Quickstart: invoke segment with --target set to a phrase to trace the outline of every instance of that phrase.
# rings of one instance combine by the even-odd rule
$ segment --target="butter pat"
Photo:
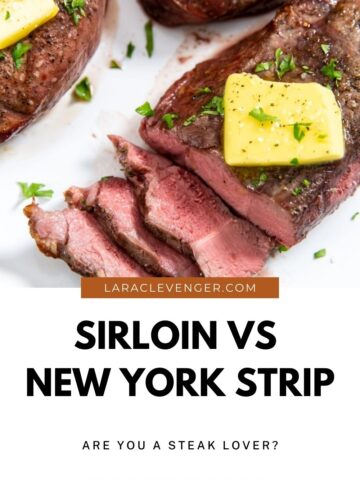
[[[341,111],[331,90],[316,83],[286,83],[265,81],[256,75],[246,74],[233,74],[227,80],[224,99],[224,154],[226,163],[232,166],[289,166],[297,164],[317,164],[339,160],[345,156],[345,145]]]
[[[54,0],[0,0],[0,49],[3,49],[14,44],[31,33],[31,32],[57,15],[59,9]]]

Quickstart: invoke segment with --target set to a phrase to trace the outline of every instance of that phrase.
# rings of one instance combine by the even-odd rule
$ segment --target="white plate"
[[[154,104],[164,90],[184,72],[229,43],[263,25],[270,19],[271,15],[210,25],[205,28],[193,27],[169,29],[155,25],[155,49],[153,58],[149,59],[145,50],[144,27],[146,17],[134,0],[111,0],[101,46],[83,74],[89,76],[94,88],[94,99],[88,104],[73,101],[70,91],[50,113],[11,141],[0,147],[0,183],[2,195],[0,210],[3,228],[0,237],[0,286],[65,287],[79,285],[79,277],[71,272],[63,262],[48,259],[38,252],[28,232],[27,221],[21,210],[28,202],[21,201],[17,181],[42,182],[56,191],[53,200],[42,202],[44,208],[52,209],[64,207],[62,192],[72,185],[86,186],[106,175],[119,175],[120,171],[115,160],[112,147],[106,137],[110,133],[118,133],[135,142],[141,142],[138,133],[139,117],[133,110],[147,99]],[[360,191],[356,196],[345,202],[337,212],[323,221],[304,241],[286,254],[278,255],[269,261],[264,274],[280,276],[282,284],[288,286],[327,287],[332,286],[345,287],[359,285],[357,268],[360,263],[360,218],[351,222],[351,216],[360,209]],[[123,60],[129,40],[137,46],[132,60],[124,60],[122,70],[109,70],[110,59]],[[199,31],[211,38],[210,43],[196,41],[192,32]],[[320,260],[313,260],[313,253],[327,247],[328,256]]]

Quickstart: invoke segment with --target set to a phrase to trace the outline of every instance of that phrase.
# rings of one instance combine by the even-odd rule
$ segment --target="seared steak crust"
[[[70,87],[78,77],[95,50],[99,42],[107,0],[86,0],[86,16],[82,17],[78,25],[74,25],[70,15],[65,10],[62,1],[56,0],[61,10],[56,17],[30,34],[28,38],[22,41],[32,44],[32,49],[26,54],[22,67],[16,69],[11,53],[13,47],[4,50],[5,58],[0,61],[0,143],[8,139],[33,121],[40,115],[51,108]]]
[[[222,20],[236,17],[242,14],[250,14],[259,12],[269,10],[281,4],[285,0],[194,0],[139,0],[148,15],[164,25],[173,26],[183,24],[191,24],[204,23],[217,20]]]
[[[129,182],[121,178],[107,177],[88,188],[72,187],[65,192],[66,201],[71,206],[92,212],[107,232],[126,252],[151,273],[159,276],[172,277],[194,277],[199,276],[200,272],[195,263],[188,258],[182,255],[154,236],[145,226],[138,206],[136,196]]]
[[[215,58],[201,64],[185,75],[166,92],[156,109],[156,116],[144,121],[141,130],[143,138],[154,148],[163,153],[171,154],[174,159],[198,173],[233,208],[282,242],[290,246],[299,241],[326,215],[334,211],[344,199],[353,193],[360,182],[359,134],[360,114],[360,28],[360,0],[296,0],[283,8],[267,27],[228,49]],[[330,82],[342,110],[346,140],[346,157],[341,161],[321,166],[293,168],[271,168],[266,170],[267,180],[254,186],[262,171],[255,168],[232,168],[226,165],[223,159],[221,141],[222,119],[219,115],[217,122],[208,123],[206,130],[202,126],[203,117],[199,117],[190,127],[183,126],[184,120],[200,112],[203,105],[209,101],[212,95],[223,95],[225,82],[229,75],[236,72],[253,72],[258,63],[274,59],[276,48],[281,48],[285,54],[293,54],[297,68],[283,77],[283,81],[294,82],[318,82],[326,85]],[[338,60],[336,68],[344,73],[338,86],[321,73],[321,68],[332,59]],[[178,113],[179,117],[173,130],[167,129],[161,117],[168,112]],[[301,185],[305,178],[311,183],[298,197],[293,195],[294,190]],[[214,92],[205,97],[196,95],[197,89],[207,86]],[[278,81],[276,73],[272,70],[260,74],[264,79]],[[322,43],[330,45],[330,52],[326,55],[321,48]]]
[[[193,256],[206,277],[237,277],[254,275],[260,271],[269,255],[272,246],[268,237],[247,221],[235,217],[222,202],[199,178],[188,171],[173,164],[165,158],[141,149],[118,137],[110,137],[116,148],[120,161],[124,167],[129,180],[134,186],[146,224],[171,245],[186,254]]]
[[[140,266],[117,247],[104,232],[90,213],[76,209],[66,209],[62,211],[46,212],[34,203],[24,208],[24,213],[29,219],[30,232],[35,240],[40,251],[46,255],[55,258],[60,258],[66,262],[72,270],[84,276],[97,277],[145,277],[150,276]]]

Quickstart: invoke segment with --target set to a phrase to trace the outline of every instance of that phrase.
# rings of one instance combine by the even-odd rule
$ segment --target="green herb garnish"
[[[74,93],[75,97],[83,101],[89,102],[92,98],[92,89],[90,81],[88,77],[84,77],[75,87]]]
[[[18,42],[12,50],[12,58],[13,58],[16,69],[19,69],[22,65],[24,61],[24,57],[27,52],[32,49],[32,45],[28,43]]]
[[[146,46],[146,50],[148,55],[148,57],[152,57],[154,49],[154,42],[153,27],[153,23],[149,20],[145,25]]]
[[[111,60],[110,64],[110,68],[113,69],[122,69],[121,65],[118,61],[113,59],[114,60]]]
[[[359,217],[360,216],[360,212],[356,212],[351,218],[352,221],[356,220],[358,216]]]
[[[162,119],[165,123],[168,129],[172,129],[174,126],[174,120],[178,119],[179,117],[179,115],[175,113],[167,113],[162,116]]]
[[[5,59],[5,54],[2,52],[0,52],[0,61]]]
[[[321,48],[325,55],[327,55],[330,51],[330,45],[328,44],[321,44]]]
[[[9,11],[6,11],[4,19],[7,20],[9,20],[11,15]]]
[[[305,136],[306,132],[306,130],[308,130],[311,125],[311,123],[295,123],[293,126],[293,130],[294,138],[299,142],[301,142]]]
[[[224,114],[224,104],[223,97],[218,96],[214,96],[209,102],[202,107],[202,110],[201,115],[211,115],[218,116],[216,115],[223,116]]]
[[[299,164],[299,160],[297,158],[293,158],[290,162],[290,164],[294,166],[298,166]]]
[[[63,4],[65,9],[67,12],[71,17],[74,24],[74,25],[78,25],[80,21],[81,17],[82,17],[86,16],[85,9],[86,4],[86,0],[63,0]]]
[[[272,61],[268,61],[266,62],[262,62],[256,65],[255,69],[255,73],[258,73],[270,70],[272,68],[273,64],[273,62]]]
[[[302,183],[305,188],[306,188],[310,187],[311,183],[308,179],[303,179]]]
[[[296,197],[302,194],[303,193],[303,189],[301,187],[297,187],[292,191],[292,195]]]
[[[142,116],[147,117],[151,117],[154,115],[154,111],[151,106],[149,102],[145,102],[145,103],[137,108],[136,109],[135,111]]]
[[[319,259],[325,257],[327,253],[327,250],[326,249],[322,249],[314,253],[314,259]]]
[[[131,42],[129,42],[127,46],[127,50],[126,55],[127,58],[131,59],[136,48],[134,44]]]
[[[274,122],[279,121],[278,117],[273,116],[269,115],[264,112],[263,108],[259,107],[256,108],[249,112],[249,116],[253,117],[255,119],[260,122]]]
[[[196,96],[198,96],[212,93],[212,89],[209,87],[202,87],[198,89],[195,95]]]
[[[196,120],[197,116],[195,115],[193,115],[189,117],[184,121],[183,126],[187,127],[188,126],[192,125]]]
[[[336,85],[340,82],[343,76],[343,72],[339,70],[336,69],[337,63],[338,65],[338,60],[334,59],[331,59],[329,63],[325,65],[321,68],[321,72],[322,74],[330,79],[335,81]]]
[[[279,48],[278,48],[275,53],[275,70],[279,79],[282,79],[285,74],[294,70],[295,70],[296,66],[295,61],[293,55],[287,54],[289,55],[284,55],[283,51]]]
[[[50,198],[53,196],[54,192],[53,190],[44,190],[42,189],[46,186],[44,184],[38,183],[33,183],[29,184],[24,182],[18,182],[19,187],[20,186],[22,194],[25,200],[31,198],[36,197],[45,197]]]
[[[287,252],[290,249],[284,245],[281,245],[278,247],[278,251],[281,253]]]

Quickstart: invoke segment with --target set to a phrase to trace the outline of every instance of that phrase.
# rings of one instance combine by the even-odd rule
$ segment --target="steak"
[[[360,181],[360,137],[359,133],[360,115],[360,0],[296,0],[281,9],[274,20],[267,27],[229,48],[213,59],[200,64],[193,70],[187,73],[166,92],[159,104],[153,117],[144,120],[141,129],[142,136],[150,146],[162,153],[171,155],[174,160],[194,171],[209,185],[236,211],[289,247],[303,239],[311,228],[318,224],[324,216],[334,211],[340,203],[355,191]],[[254,72],[257,64],[274,59],[275,52],[280,47],[285,54],[294,56],[296,68],[284,75],[283,82],[318,82],[324,85],[330,83],[342,109],[346,141],[346,155],[343,160],[320,166],[273,168],[266,169],[266,181],[259,181],[265,169],[230,167],[224,163],[222,144],[223,119],[221,115],[200,116],[189,126],[184,126],[184,120],[199,113],[212,96],[223,96],[225,83],[229,75],[238,72]],[[342,80],[336,83],[320,72],[323,66],[331,64],[331,59],[337,60],[336,69],[342,72]],[[161,117],[169,112],[178,114],[174,128],[169,129]],[[273,68],[258,75],[267,80],[279,81]],[[204,87],[210,87],[212,94],[199,96],[197,92]],[[294,190],[299,192],[305,178],[310,187],[302,189],[301,194],[294,196]],[[325,54],[321,47],[322,43],[330,46],[330,51]]]
[[[115,146],[121,163],[124,167],[129,180],[134,186],[147,225],[171,245],[186,254],[194,257],[204,275],[208,277],[235,277],[248,276],[258,273],[262,268],[270,252],[271,243],[268,237],[247,221],[235,217],[215,194],[196,176],[187,170],[175,165],[165,158],[141,149],[118,137],[109,137]]]
[[[112,177],[107,177],[86,189],[72,187],[64,194],[68,205],[93,212],[98,220],[110,236],[132,257],[154,275],[169,277],[194,277],[200,275],[199,269],[190,259],[179,253],[157,238],[145,227],[137,202],[135,194],[130,184],[124,179]]]
[[[119,249],[106,235],[92,215],[84,211],[69,208],[62,211],[48,212],[43,211],[37,204],[31,204],[24,209],[24,213],[29,219],[30,231],[39,248],[45,255],[55,258],[60,258],[66,262],[72,270],[84,276],[97,277],[145,277],[150,276],[139,265]]]
[[[285,0],[194,0],[139,0],[148,15],[157,21],[168,26],[173,26],[183,24],[191,24],[206,23],[211,21],[228,19],[242,15],[256,13],[269,10],[282,3]]]
[[[56,17],[33,32],[23,42],[31,44],[32,48],[24,57],[24,63],[17,70],[12,55],[12,47],[3,50],[4,57],[0,62],[0,143],[5,141],[34,121],[42,114],[51,108],[72,85],[76,80],[93,54],[99,42],[107,0],[87,0],[85,8],[86,16],[80,18],[79,24],[75,25],[71,17],[64,7],[64,2],[57,0],[60,10]]]

